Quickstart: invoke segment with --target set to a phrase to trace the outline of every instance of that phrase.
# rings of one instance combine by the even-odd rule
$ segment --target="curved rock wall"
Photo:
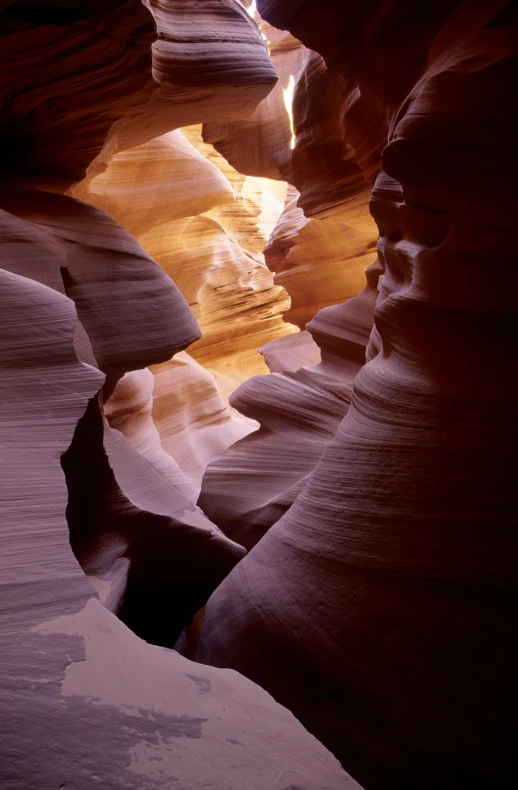
[[[230,381],[227,391],[250,376],[267,370],[257,350],[265,342],[296,330],[281,320],[289,304],[287,294],[273,283],[273,277],[265,265],[262,250],[282,209],[286,188],[284,184],[243,176],[201,140],[199,126],[175,131],[115,155],[110,161],[105,172],[76,186],[72,194],[107,211],[139,240],[144,247],[175,281],[194,312],[202,331],[202,339],[190,349],[194,358],[215,374],[226,375]]]
[[[203,477],[201,495],[198,502],[205,513],[229,536],[248,549],[252,548],[271,526],[288,510],[302,490],[327,445],[331,440],[350,405],[353,381],[365,360],[365,353],[371,330],[377,293],[376,286],[380,267],[371,267],[368,285],[361,294],[342,305],[323,309],[307,326],[321,353],[319,364],[253,378],[243,384],[231,397],[231,403],[241,413],[260,423],[260,429],[237,442],[208,465]]]
[[[293,192],[265,250],[265,259],[270,269],[276,273],[276,282],[286,288],[291,298],[291,306],[285,318],[302,328],[322,308],[345,301],[360,292],[365,284],[364,270],[374,260],[377,230],[369,212],[368,202],[374,178],[379,167],[381,149],[385,139],[386,121],[370,98],[359,93],[356,83],[328,69],[322,57],[317,52],[309,51],[296,82],[293,100],[293,118],[295,146],[292,152],[291,183],[296,187],[295,198]]]
[[[376,291],[374,277],[360,298],[353,300],[365,284],[365,270],[374,258],[376,227],[369,213],[368,201],[386,130],[386,120],[375,103],[359,93],[356,83],[328,70],[321,55],[308,50],[295,83],[293,110],[294,143],[288,176],[299,189],[289,186],[285,206],[264,250],[266,263],[275,274],[275,282],[286,286],[292,302],[284,318],[302,328],[326,324],[325,333],[320,332],[324,359],[316,367],[307,369],[320,349],[320,342],[310,344],[295,336],[268,343],[267,356],[275,366],[278,375],[249,379],[231,395],[230,403],[241,413],[260,422],[261,429],[230,448],[209,465],[203,481],[199,504],[224,531],[250,548],[292,504],[346,412],[350,402],[352,380],[363,363],[370,330]],[[241,143],[252,130],[251,119],[226,125],[226,136],[214,144],[242,168],[246,168]],[[344,339],[350,336],[355,338],[350,347]],[[303,351],[300,365],[293,364]],[[350,307],[342,305],[350,298]]]
[[[0,166],[1,292],[0,300],[2,473],[0,477],[2,592],[1,787],[89,789],[93,786],[155,789],[173,783],[180,788],[284,788],[302,785],[313,790],[358,787],[323,746],[265,692],[236,673],[197,667],[174,651],[144,643],[146,638],[169,646],[244,550],[224,537],[194,506],[192,485],[158,447],[150,422],[145,377],[132,372],[166,360],[200,336],[196,320],[175,284],[125,229],[102,211],[61,193],[88,171],[88,181],[100,176],[115,154],[169,132],[178,125],[250,114],[273,86],[276,77],[258,31],[243,9],[228,0],[191,4],[150,2],[158,27],[158,40],[152,15],[138,2],[22,3],[0,3],[2,48],[0,123],[7,147]],[[141,411],[140,428],[126,426],[126,436],[103,417],[101,390],[113,423]],[[136,222],[142,206],[134,204]]]
[[[325,742],[367,788],[503,787],[514,772],[513,724],[514,624],[512,612],[516,594],[516,513],[515,351],[516,317],[512,192],[515,179],[511,111],[516,69],[511,42],[516,33],[516,14],[509,3],[373,3],[321,3],[262,0],[258,9],[271,23],[287,28],[307,46],[322,53],[328,67],[357,82],[360,93],[373,98],[373,109],[384,108],[390,132],[370,205],[380,231],[379,257],[385,269],[367,363],[356,377],[350,410],[294,504],[220,586],[207,605],[199,656],[202,661],[236,668],[266,687]]]
[[[319,53],[304,48],[288,32],[276,30],[260,19],[259,24],[280,77],[279,84],[249,119],[215,124],[203,124],[203,135],[239,172],[265,177],[282,178],[292,185],[288,190],[284,210],[264,249],[266,264],[275,274],[275,283],[286,288],[292,301],[284,319],[302,328],[319,310],[357,295],[365,285],[364,270],[372,262],[376,243],[377,229],[369,213],[368,203],[371,189],[380,161],[380,153],[386,138],[386,118],[382,110],[370,96],[359,93],[356,82],[328,69]]]
[[[281,319],[289,304],[287,293],[273,283],[273,277],[265,265],[262,250],[281,211],[286,190],[285,184],[241,175],[207,144],[202,141],[199,126],[172,132],[113,156],[104,172],[75,186],[72,194],[107,211],[138,239],[150,254],[175,281],[199,321],[202,337],[189,348],[193,359],[189,365],[172,359],[153,372],[169,385],[168,395],[162,391],[158,429],[166,453],[170,453],[199,491],[204,465],[230,444],[255,429],[256,423],[230,411],[221,401],[250,376],[269,370],[257,350],[266,342],[297,330]],[[175,437],[171,434],[174,425],[180,433]],[[207,369],[205,375],[197,362]]]
[[[290,117],[291,107],[290,95],[293,91],[306,54],[306,48],[287,31],[279,31],[256,15],[258,26],[279,79],[274,88],[247,119],[231,120],[221,119],[217,122],[205,123],[203,127],[203,139],[214,147],[237,171],[251,175],[292,182],[293,121]]]
[[[260,27],[235,0],[47,3],[1,1],[0,305],[2,650],[1,785],[9,790],[136,788],[319,790],[359,789],[336,758],[369,790],[507,787],[514,773],[514,606],[516,599],[516,281],[513,198],[516,180],[514,126],[516,8],[506,0],[343,1],[259,0]],[[262,426],[253,434],[231,414],[220,394],[265,368],[257,346],[277,372],[245,381],[232,402]],[[198,665],[169,649],[188,624],[185,653],[194,656],[203,620]],[[375,235],[366,210],[369,204],[379,232],[378,257],[359,296]],[[309,334],[296,333],[280,317],[289,305],[282,284],[293,294],[289,318]],[[195,504],[203,466],[210,461],[200,500],[216,526]]]
[[[216,146],[202,141],[196,126],[178,130],[112,156],[104,172],[75,186],[71,193],[106,210],[132,232],[177,283],[198,318],[203,336],[189,351],[214,376],[223,399],[254,374],[268,371],[256,349],[295,330],[290,321],[303,328],[319,309],[357,295],[364,284],[364,267],[372,261],[375,234],[367,203],[374,165],[378,165],[379,145],[368,127],[374,116],[356,96],[351,82],[327,70],[321,56],[308,51],[294,38],[259,20],[260,31],[281,79],[248,119],[203,124],[203,138]],[[215,455],[258,425],[234,411],[225,442],[223,430],[213,445]],[[297,202],[298,190],[289,188],[283,213],[275,227],[286,193],[284,183],[272,181],[270,177],[290,179],[303,190],[299,203],[309,205],[314,217],[305,217]],[[184,473],[197,462],[181,452],[181,438],[176,443],[166,441],[171,451],[177,448]],[[203,420],[212,402],[207,398],[197,411]],[[172,362],[167,364],[185,380],[186,369]],[[178,422],[171,411],[180,405],[171,397],[169,425]],[[275,275],[275,284],[264,264],[264,260]],[[200,485],[203,468],[199,467],[196,484]],[[201,391],[193,378],[191,392]],[[290,301],[280,286],[287,285]],[[206,463],[215,456],[205,451]],[[183,420],[193,419],[184,409]],[[290,93],[294,93],[292,120]],[[350,115],[356,123],[348,130]],[[365,131],[371,132],[366,144]]]
[[[101,171],[116,152],[139,145],[183,125],[221,118],[246,117],[271,90],[276,82],[276,74],[261,39],[245,10],[232,0],[213,0],[200,6],[185,2],[172,3],[149,0],[147,9],[139,0],[115,0],[108,11],[99,0],[80,0],[72,6],[61,3],[38,10],[31,1],[2,2],[2,99],[1,122],[9,144],[2,160],[2,176],[66,189],[66,185],[81,180],[87,167],[91,176]]]

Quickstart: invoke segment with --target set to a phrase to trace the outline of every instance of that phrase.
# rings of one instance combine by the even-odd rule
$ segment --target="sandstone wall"
[[[322,3],[261,0],[259,10],[272,24],[288,29],[308,47],[321,53],[329,67],[355,83],[377,113],[383,108],[389,131],[370,206],[379,229],[378,250],[384,273],[368,355],[369,361],[355,378],[350,409],[294,504],[220,586],[207,605],[200,660],[241,670],[290,706],[367,788],[505,787],[514,771],[512,733],[515,629],[512,612],[516,593],[516,491],[515,374],[516,294],[512,200],[515,178],[512,108],[516,68],[511,42],[516,34],[515,9],[508,3]]]
[[[236,673],[198,667],[168,648],[245,549],[228,540],[195,506],[193,485],[158,445],[149,416],[145,367],[163,363],[201,335],[187,302],[165,272],[117,222],[101,210],[62,193],[86,176],[86,184],[103,175],[115,156],[188,124],[249,115],[274,86],[276,77],[260,35],[244,10],[229,0],[215,0],[202,4],[149,2],[83,0],[77,3],[0,3],[1,125],[5,145],[0,164],[1,281],[0,334],[1,499],[2,689],[0,784],[7,789],[157,788],[173,783],[180,788],[284,788],[302,783],[309,788],[358,787],[328,751],[264,691]],[[126,435],[109,425],[102,409],[111,394],[108,412],[113,423],[140,412],[140,426],[126,426]]]

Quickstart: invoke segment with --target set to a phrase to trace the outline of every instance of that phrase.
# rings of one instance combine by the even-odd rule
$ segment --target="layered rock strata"
[[[159,0],[117,0],[108,11],[100,0],[80,0],[72,9],[62,3],[40,15],[32,2],[2,2],[2,94],[1,124],[10,143],[2,160],[2,176],[62,188],[83,178],[86,168],[90,178],[103,171],[114,154],[155,138],[178,127],[214,119],[247,117],[275,85],[276,75],[260,35],[244,9],[232,0],[213,0],[200,6],[185,2],[164,3]]]
[[[36,191],[10,189],[3,197],[3,205],[22,216],[2,211],[2,241],[6,269],[52,287],[72,299],[82,322],[75,341],[79,358],[105,374],[104,391],[110,393],[119,376],[147,361],[159,362],[199,335],[198,327],[174,284],[127,233],[104,213],[70,198]],[[244,552],[231,544],[195,510],[195,493],[175,464],[171,464],[166,477],[125,442],[119,432],[103,426],[100,404],[94,398],[69,451],[62,458],[69,491],[68,517],[72,546],[84,570],[94,578],[97,587],[104,587],[114,612],[122,605],[131,609],[131,578],[139,561],[131,559],[133,544],[141,542],[139,530],[147,535],[146,547],[151,558],[163,554],[162,544],[168,540],[183,542],[188,535],[208,546],[208,562],[219,577],[206,587],[194,584],[193,567],[179,586],[179,595],[172,592],[171,609],[178,611],[177,633],[171,619],[159,638],[156,633],[152,641],[171,644],[224,575]],[[162,321],[150,320],[146,302],[152,296],[161,309]],[[157,574],[148,570],[146,577],[139,587],[149,588],[156,584]],[[155,604],[143,609],[161,611],[160,588],[155,586]],[[140,617],[133,630],[146,637],[146,618]],[[162,525],[151,539],[152,525],[158,521]],[[226,547],[218,559],[220,540]],[[201,573],[208,581],[212,571]],[[176,334],[168,328],[174,320]],[[194,548],[200,559],[204,552]]]
[[[386,119],[379,122],[380,110],[359,93],[355,82],[328,70],[320,54],[306,50],[294,83],[293,118],[294,147],[284,173],[299,189],[289,186],[284,208],[264,250],[266,263],[275,274],[275,282],[285,286],[292,302],[284,318],[304,329],[310,320],[326,324],[323,363],[314,368],[305,370],[319,350],[317,343],[307,344],[295,335],[267,344],[267,358],[279,375],[248,380],[230,397],[231,406],[261,424],[261,429],[236,444],[209,466],[203,482],[200,503],[226,533],[234,536],[250,548],[292,504],[346,412],[350,401],[352,380],[365,360],[364,352],[371,328],[375,282],[371,283],[359,302],[343,309],[343,302],[357,295],[365,284],[365,268],[372,263],[377,229],[369,213],[368,201],[386,129]],[[246,172],[268,173],[267,164],[246,164],[242,141],[262,137],[252,118],[216,126],[220,137],[215,139],[214,125],[204,126],[204,136]],[[356,339],[351,357],[343,343],[349,332]],[[270,38],[283,40],[282,34],[271,35],[268,25],[261,23]],[[340,348],[345,351],[342,369],[336,363]],[[318,311],[334,304],[337,309],[324,315]],[[363,311],[361,331],[358,335],[357,318]],[[299,365],[293,363],[301,351],[303,356]]]
[[[66,451],[89,400],[103,384],[103,374],[78,360],[73,340],[77,322],[73,303],[54,289],[20,275],[1,271],[3,306],[0,316],[2,348],[2,434],[9,443],[9,466],[1,480],[3,503],[12,504],[4,513],[3,533],[8,545],[2,552],[2,711],[2,786],[48,790],[57,786],[91,787],[93,782],[105,787],[158,788],[172,777],[181,788],[202,788],[210,781],[215,787],[285,787],[287,782],[302,782],[309,788],[359,787],[341,769],[325,749],[263,691],[235,673],[197,667],[174,652],[143,643],[99,602],[70,550],[65,514],[67,491],[60,467],[60,455]],[[261,770],[266,752],[270,755],[265,774]],[[222,728],[221,708],[227,709]]]
[[[404,3],[344,4],[261,0],[259,10],[271,23],[287,28],[307,46],[320,52],[330,68],[357,83],[357,93],[385,112],[390,132],[370,205],[379,229],[379,257],[385,269],[367,363],[354,380],[351,408],[292,507],[224,581],[207,604],[199,659],[236,668],[264,685],[330,747],[368,789],[505,786],[514,770],[512,681],[515,667],[513,611],[516,594],[516,434],[514,426],[516,304],[512,199],[515,180],[511,110],[516,71],[511,42],[516,33],[516,14],[509,3]]]
[[[332,305],[340,304],[361,292],[365,282],[364,269],[372,263],[375,252],[374,224],[368,211],[367,194],[359,207],[350,204],[349,199],[322,218],[307,218],[299,204],[303,197],[296,190],[290,189],[284,210],[264,250],[265,260],[270,270],[275,273],[275,283],[285,288],[290,296],[290,306],[283,318],[303,329],[319,310]]]
[[[313,340],[311,335],[306,329],[287,337],[273,340],[263,346],[259,350],[271,372],[281,372],[287,370],[296,370],[302,367],[317,364],[321,359],[320,349]]]
[[[201,327],[203,336],[189,351],[196,360],[221,379],[225,394],[248,377],[266,369],[257,349],[266,341],[295,330],[281,320],[289,305],[287,294],[275,284],[264,262],[262,250],[282,209],[286,186],[261,179],[251,179],[238,173],[200,137],[199,128],[190,127],[185,130],[177,130],[113,156],[105,172],[92,179],[88,178],[72,190],[74,195],[108,212],[136,237],[153,257],[175,281],[191,307]]]
[[[157,386],[167,381],[169,392],[160,394],[160,416],[156,424],[166,453],[172,453],[183,473],[199,489],[205,464],[227,446],[256,428],[256,423],[230,411],[221,401],[249,376],[268,370],[257,350],[264,342],[296,330],[281,319],[289,304],[286,292],[274,284],[261,252],[281,211],[286,185],[240,175],[201,138],[199,126],[177,130],[113,156],[104,173],[75,185],[73,194],[109,212],[137,238],[177,284],[201,325],[202,338],[189,349],[194,359],[170,360],[154,370]],[[135,435],[137,426],[144,428],[137,412],[126,415],[125,426],[131,422],[134,443],[144,447],[146,440]]]
[[[204,125],[203,136],[241,172],[256,176],[281,177],[290,183],[283,212],[264,250],[266,264],[275,275],[275,283],[286,288],[292,301],[284,319],[302,328],[319,310],[357,295],[365,285],[364,270],[373,261],[377,232],[368,208],[369,196],[380,161],[380,152],[385,139],[386,119],[380,107],[359,91],[354,81],[328,69],[322,57],[316,52],[304,48],[287,32],[275,31],[266,22],[259,23],[285,86],[283,97],[278,94],[276,111],[270,106],[267,131],[258,117],[276,92],[259,105],[258,111],[246,120]],[[277,118],[283,115],[285,129],[290,119],[291,139],[289,145],[276,137],[278,126]],[[272,170],[271,157],[275,155],[280,160],[282,153],[282,164]],[[252,155],[255,149],[270,152],[270,157]]]
[[[102,401],[109,398],[112,422],[137,407],[146,382],[130,374],[166,360],[200,336],[197,323],[174,283],[127,232],[101,210],[59,193],[88,173],[89,180],[100,174],[116,153],[162,135],[180,124],[249,114],[272,87],[276,78],[258,32],[242,8],[226,0],[197,5],[149,2],[159,26],[141,2],[126,0],[109,5],[91,0],[74,4],[1,3],[2,61],[0,122],[8,144],[1,161],[0,213],[2,252],[0,317],[3,467],[0,483],[2,510],[2,734],[1,787],[33,789],[111,787],[156,789],[172,782],[185,790],[204,787],[226,788],[357,787],[326,749],[266,693],[238,674],[197,667],[175,652],[144,643],[114,613],[144,637],[169,645],[243,550],[224,537],[194,506],[191,486],[175,464],[164,459],[143,408],[143,429],[149,442],[127,429],[134,446],[102,416]]]
[[[159,432],[161,445],[169,458],[174,458],[197,493],[194,498],[196,502],[206,464],[216,457],[231,444],[249,433],[254,424],[237,414],[233,415],[221,396],[214,376],[185,352],[180,352],[170,362],[150,367],[154,380],[152,415],[153,422]]]
[[[240,387],[231,397],[231,404],[242,413],[260,423],[260,429],[237,442],[208,465],[204,475],[199,503],[204,512],[231,538],[250,550],[266,532],[291,506],[301,491],[348,410],[351,400],[353,380],[364,363],[366,348],[372,327],[374,309],[378,293],[376,288],[380,267],[374,265],[369,275],[369,282],[362,293],[344,304],[322,310],[307,326],[321,354],[321,360],[317,365],[286,370],[267,376],[254,377]]]
[[[306,48],[287,31],[280,31],[256,16],[258,25],[279,79],[275,87],[248,118],[229,121],[223,118],[203,125],[203,139],[214,147],[239,173],[291,182],[292,178],[293,121],[291,111],[291,104],[295,81],[298,77],[306,55]]]

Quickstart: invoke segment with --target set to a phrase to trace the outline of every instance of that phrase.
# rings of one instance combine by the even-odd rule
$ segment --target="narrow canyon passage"
[[[517,471],[516,272],[514,246],[516,4],[507,0],[371,0],[199,0],[40,0],[0,0],[0,282],[1,790],[202,790],[482,790],[514,786]]]

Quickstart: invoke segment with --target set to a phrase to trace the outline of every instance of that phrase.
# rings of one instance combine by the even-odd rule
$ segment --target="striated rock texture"
[[[190,351],[194,358],[217,376],[230,382],[222,385],[225,394],[248,377],[267,370],[256,349],[270,339],[295,331],[280,318],[290,304],[287,295],[273,280],[261,252],[282,209],[286,190],[285,185],[246,177],[237,172],[200,137],[199,126],[169,133],[142,145],[114,155],[105,172],[76,186],[72,194],[107,211],[134,235],[175,281],[191,307],[202,328],[202,338]]]
[[[173,784],[179,788],[306,788],[359,788],[327,750],[265,692],[237,673],[201,668],[169,649],[217,584],[244,553],[195,507],[195,487],[162,449],[151,422],[148,365],[161,365],[200,336],[199,327],[181,292],[135,239],[104,211],[61,193],[88,174],[84,186],[101,177],[115,155],[168,133],[180,124],[247,116],[275,84],[275,74],[259,33],[244,10],[229,0],[214,0],[202,4],[121,2],[35,3],[1,2],[0,126],[5,147],[0,158],[0,335],[1,529],[1,734],[0,785],[7,790],[122,788],[153,790]],[[132,222],[142,222],[142,205],[134,194]],[[151,207],[160,215],[161,193]]]
[[[171,484],[184,495],[188,501],[196,501],[196,489],[189,481],[174,458],[165,451],[152,414],[156,394],[155,379],[149,368],[126,373],[117,383],[109,398],[103,405],[103,413],[111,427],[121,432],[129,444],[153,466]],[[164,366],[171,365],[179,360],[177,355],[169,362],[163,363]],[[183,351],[179,355],[187,355]]]
[[[257,426],[255,422],[229,410],[225,402],[232,391],[249,376],[268,370],[257,350],[264,342],[296,330],[281,319],[290,302],[284,290],[274,285],[272,276],[265,264],[261,251],[281,211],[286,190],[285,185],[240,175],[200,137],[200,126],[176,131],[113,156],[105,172],[74,187],[73,194],[108,211],[140,240],[149,253],[175,281],[194,312],[202,331],[202,338],[189,349],[194,359],[171,360],[153,369],[160,404],[154,407],[153,417],[164,452],[172,457],[193,487],[195,502],[206,463]],[[133,445],[145,449],[147,438],[137,436],[137,428],[144,430],[142,420],[132,420]]]
[[[316,365],[288,370],[285,362],[282,372],[250,379],[231,395],[231,404],[242,413],[260,423],[260,429],[237,442],[218,458],[208,465],[203,478],[201,494],[198,503],[208,517],[221,527],[225,534],[248,549],[252,548],[265,533],[294,503],[350,406],[353,380],[365,361],[365,353],[371,330],[377,294],[376,286],[380,266],[374,266],[369,274],[369,283],[361,294],[342,305],[323,309],[307,326],[321,353],[321,361]],[[269,345],[275,349],[277,340]],[[301,333],[288,338],[299,338]]]
[[[198,496],[202,478],[207,463],[218,455],[231,444],[250,432],[254,424],[239,415],[233,416],[220,394],[214,376],[185,352],[180,352],[170,362],[150,367],[154,377],[154,389],[152,411],[153,422],[159,433],[162,446],[170,458],[174,458],[196,492],[193,502]]]
[[[90,398],[102,387],[103,377],[97,369],[79,362],[74,348],[75,310],[71,301],[47,286],[11,272],[0,272],[4,302],[0,317],[3,362],[1,376],[3,398],[2,433],[10,445],[8,472],[1,477],[2,502],[12,505],[4,511],[3,534],[8,546],[2,552],[2,709],[2,788],[21,787],[42,790],[68,785],[85,790],[95,782],[104,787],[159,788],[172,777],[180,788],[222,787],[283,788],[296,782],[314,790],[358,787],[340,768],[328,752],[264,692],[237,674],[196,667],[176,653],[143,643],[100,603],[70,551],[65,516],[67,489],[58,463]]]
[[[293,120],[291,116],[291,99],[295,83],[307,52],[304,46],[287,31],[279,31],[256,16],[258,25],[279,79],[274,88],[248,118],[229,121],[223,118],[203,125],[203,139],[214,147],[237,171],[251,175],[286,181],[292,181]]]
[[[118,383],[102,409],[111,427],[121,432],[132,447],[149,461],[152,466],[192,504],[196,502],[204,470],[208,461],[215,457],[230,444],[246,435],[251,429],[250,421],[238,414],[234,418],[220,395],[214,377],[185,352],[179,352],[173,359],[159,365],[126,374]]]
[[[214,593],[207,606],[199,656],[202,661],[238,669],[267,688],[308,726],[368,789],[507,786],[516,769],[512,736],[516,700],[511,692],[515,668],[516,502],[516,279],[513,199],[516,174],[512,113],[516,68],[511,46],[516,34],[516,8],[505,2],[375,3],[260,0],[258,9],[271,23],[288,29],[307,46],[320,52],[330,68],[358,84],[358,92],[387,114],[389,134],[370,207],[379,229],[379,258],[385,268],[368,361],[355,379],[350,409],[296,501]]]
[[[299,204],[305,196],[290,188],[284,210],[264,250],[265,260],[270,270],[275,273],[275,283],[285,288],[289,294],[291,302],[284,318],[303,329],[319,310],[332,305],[340,304],[359,293],[365,284],[365,268],[371,263],[375,254],[375,227],[368,211],[368,198],[365,192],[361,206],[353,206],[353,199],[348,199],[323,218],[307,218]],[[350,197],[357,198],[353,191]]]
[[[66,294],[76,303],[79,318],[89,337],[97,364],[112,383],[129,370],[142,367],[145,362],[162,362],[199,337],[199,328],[183,297],[172,281],[127,232],[103,212],[68,197],[35,190],[21,190],[11,185],[4,187],[0,186],[3,228],[2,241],[6,253],[2,258],[3,267],[37,280]],[[154,301],[162,320],[156,322],[147,309],[150,298]]]
[[[344,309],[344,301],[357,295],[365,284],[365,269],[373,260],[377,228],[369,213],[368,201],[388,123],[378,106],[359,93],[356,82],[328,69],[319,53],[308,51],[299,65],[293,100],[294,147],[285,174],[301,191],[289,186],[284,208],[264,250],[266,263],[275,274],[275,283],[286,287],[292,302],[284,317],[303,329],[311,319],[326,328],[322,337],[324,357],[321,365],[307,371],[319,349],[317,344],[304,346],[304,339],[294,335],[269,342],[265,359],[279,375],[249,379],[230,396],[230,403],[241,413],[260,422],[262,428],[235,445],[210,464],[202,484],[200,505],[225,532],[250,548],[293,503],[349,407],[352,381],[365,359],[365,349],[372,326],[372,315],[376,293],[374,279],[359,301]],[[221,137],[214,145],[247,172],[263,172],[245,161],[242,141],[261,137],[261,129],[254,129],[254,117],[217,126]],[[294,365],[296,356],[285,353],[298,345],[309,357]],[[213,139],[207,132],[217,127],[204,125],[204,138]],[[272,35],[266,24],[267,36],[284,40],[279,32]],[[320,312],[329,305],[336,305],[336,310]]]
[[[175,130],[148,142],[117,154],[112,158],[105,172],[76,186],[73,191],[75,195],[105,210],[137,238],[151,230],[170,221],[203,213],[215,206],[235,199],[233,189],[222,173],[190,144],[180,130]]]
[[[255,428],[256,423],[228,410],[224,404],[230,392],[250,376],[268,370],[257,349],[266,342],[297,330],[281,319],[290,302],[285,291],[273,283],[273,277],[264,262],[262,250],[282,210],[287,185],[262,178],[250,178],[237,173],[212,147],[202,141],[199,126],[175,131],[113,156],[104,172],[73,187],[73,194],[109,212],[135,236],[175,281],[194,312],[202,331],[202,338],[189,348],[194,360],[189,364],[171,361],[154,370],[157,385],[167,382],[167,393],[161,385],[160,408],[153,411],[163,448],[171,455],[198,492],[205,465],[229,445]],[[146,438],[137,439],[137,425],[144,429],[142,421],[132,421],[133,444],[145,448]]]
[[[296,83],[293,99],[294,148],[292,152],[291,182],[301,194],[296,201],[290,194],[283,214],[265,250],[265,259],[270,269],[276,273],[276,282],[288,289],[293,303],[285,318],[302,328],[323,307],[340,303],[358,293],[364,285],[363,271],[373,260],[377,231],[368,209],[369,196],[380,162],[380,153],[385,141],[386,120],[368,94],[360,93],[356,82],[328,69],[322,57],[315,52],[309,50]]]
[[[175,285],[124,230],[102,212],[67,197],[10,189],[1,202],[25,218],[2,211],[2,244],[6,269],[49,286],[73,299],[82,322],[75,339],[79,359],[102,369],[106,379],[104,390],[109,393],[120,375],[146,362],[159,362],[199,335],[198,327]],[[189,539],[207,546],[209,573],[201,571],[209,586],[194,584],[195,568],[181,581],[178,575],[164,584],[179,619],[174,627],[173,616],[153,641],[173,644],[180,632],[231,566],[242,556],[244,550],[230,543],[194,509],[196,493],[176,467],[167,478],[126,443],[118,432],[103,426],[99,403],[93,398],[75,441],[62,459],[69,490],[68,519],[73,549],[85,571],[105,588],[110,607],[117,612],[123,600],[127,609],[131,590],[133,544],[143,541],[135,532],[134,523],[148,535],[147,548],[151,557],[157,556],[163,530],[170,532],[168,540],[185,545],[176,549],[181,556]],[[161,309],[162,320],[150,320],[147,302],[151,297]],[[144,637],[149,615],[133,628]],[[148,570],[144,588],[156,584],[157,575]],[[161,609],[157,591],[154,609]],[[152,539],[153,524],[161,523]],[[193,549],[188,549],[183,567],[188,568],[187,556]],[[194,549],[200,559],[204,552]]]
[[[311,335],[306,329],[297,333],[271,341],[263,346],[259,350],[271,372],[281,372],[287,370],[296,370],[304,366],[314,365],[321,361],[320,349],[313,340]]]
[[[288,177],[302,190],[289,187],[284,208],[263,252],[276,283],[284,285],[290,294],[291,305],[284,317],[301,327],[326,326],[320,334],[324,356],[322,363],[308,370],[309,358],[298,365],[284,351],[304,342],[295,335],[268,343],[266,359],[280,375],[249,379],[230,397],[230,405],[261,424],[261,429],[232,447],[209,466],[202,485],[200,505],[223,530],[250,548],[293,503],[345,414],[350,402],[352,380],[365,360],[365,349],[372,326],[376,275],[361,298],[344,309],[344,301],[356,295],[365,284],[365,268],[373,259],[376,226],[369,214],[368,201],[386,129],[386,120],[371,129],[380,111],[359,94],[356,83],[328,70],[320,54],[309,51],[300,65],[293,101],[294,145]],[[229,157],[240,157],[240,144],[254,118],[227,124],[225,141],[214,144]],[[319,344],[312,344],[304,352],[314,354]],[[336,310],[317,312],[328,305],[336,305]]]
[[[286,288],[292,302],[284,318],[302,329],[318,310],[357,295],[365,284],[364,270],[373,260],[377,230],[368,209],[369,196],[380,161],[380,153],[386,139],[386,117],[369,95],[360,94],[356,82],[328,69],[322,57],[317,53],[306,49],[288,33],[278,31],[260,19],[259,23],[280,78],[279,83],[248,120],[203,125],[203,136],[241,172],[252,175],[286,179],[292,186],[288,190],[284,210],[264,250],[266,264],[275,274],[275,283]]]
[[[80,0],[72,5],[62,2],[43,9],[28,0],[4,0],[0,7],[2,18],[1,123],[6,135],[6,151],[2,158],[2,176],[63,188],[83,178],[86,168],[90,177],[102,171],[114,154],[155,138],[177,127],[218,118],[241,118],[251,113],[275,85],[276,75],[260,35],[244,9],[232,0],[209,0],[200,5],[183,2],[116,0],[108,10],[101,0]]]

